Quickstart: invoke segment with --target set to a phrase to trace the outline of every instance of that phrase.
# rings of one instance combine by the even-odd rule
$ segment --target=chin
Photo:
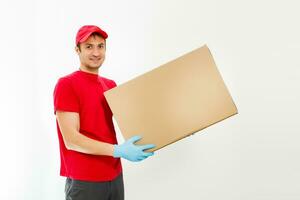
[[[94,64],[89,65],[89,68],[96,69],[101,68],[99,67],[103,64],[101,63],[96,65]]]

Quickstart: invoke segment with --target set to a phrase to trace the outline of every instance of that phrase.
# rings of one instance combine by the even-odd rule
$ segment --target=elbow
[[[67,150],[73,150],[72,146],[73,146],[70,141],[64,140],[64,143]]]
[[[65,146],[67,150],[73,150],[72,145],[68,142],[64,142]]]
[[[64,143],[67,150],[75,150],[76,148],[75,149],[76,145],[76,139],[75,141],[74,137],[66,137],[68,138],[64,138]]]

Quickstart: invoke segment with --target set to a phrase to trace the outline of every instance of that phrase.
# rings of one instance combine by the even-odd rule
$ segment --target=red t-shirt
[[[80,117],[80,133],[90,138],[100,141],[112,144],[117,144],[117,140],[112,119],[112,113],[103,94],[103,92],[116,86],[116,83],[112,80],[97,75],[79,70],[59,79],[54,90],[54,114],[58,110],[72,112],[78,112]],[[66,149],[57,120],[56,121],[57,129],[59,141],[61,162],[60,175],[74,179],[90,181],[107,181],[112,180],[120,174],[122,170],[121,162],[119,158],[114,158],[110,156],[94,155],[88,154]]]

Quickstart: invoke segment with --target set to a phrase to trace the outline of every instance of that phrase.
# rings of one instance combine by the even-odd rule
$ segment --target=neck
[[[80,70],[85,72],[98,75],[98,69],[90,69],[86,67],[81,65],[80,68]]]

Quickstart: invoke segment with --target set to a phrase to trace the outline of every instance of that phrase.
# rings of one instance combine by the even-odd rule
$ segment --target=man
[[[107,103],[103,94],[107,90],[117,86],[113,80],[99,76],[99,69],[105,59],[107,33],[98,27],[91,25],[86,25],[79,29],[76,36],[76,45],[75,50],[80,58],[80,69],[59,79],[54,90],[54,112],[56,115],[56,120],[60,149],[61,164],[60,175],[66,177],[65,193],[67,200],[124,200],[124,191],[122,169],[120,158],[124,158],[135,162],[143,160],[154,154],[143,150],[155,148],[154,144],[143,145],[135,145],[134,143],[142,138],[139,136],[135,136],[126,141],[122,144],[118,145],[112,119],[112,113]]]

